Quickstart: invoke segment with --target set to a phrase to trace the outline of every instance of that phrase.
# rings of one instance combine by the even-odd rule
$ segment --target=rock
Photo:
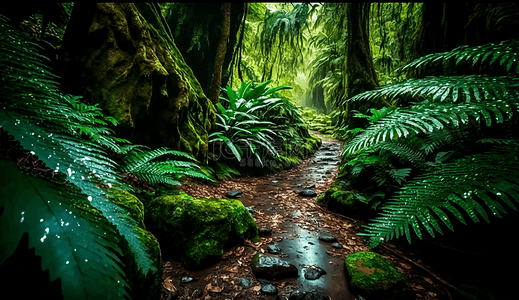
[[[268,256],[262,253],[257,253],[252,259],[251,266],[252,270],[256,277],[271,280],[275,280],[283,278],[292,277],[298,277],[298,271],[297,267],[290,263],[277,257],[272,256]]]
[[[230,190],[232,191],[228,191],[225,195],[226,197],[231,198],[236,198],[238,196],[243,194],[244,193],[240,190]]]
[[[299,192],[299,196],[308,197],[317,197],[317,193],[312,189],[304,189]]]
[[[263,236],[270,235],[272,234],[272,230],[270,228],[262,227],[263,228],[259,228],[259,231],[258,229],[260,235]]]
[[[414,293],[408,286],[406,280],[405,275],[398,270],[390,259],[376,253],[367,251],[363,251],[348,255],[345,259],[346,274],[349,281],[353,293],[366,295],[366,299],[413,299],[416,297]]]
[[[146,218],[146,225],[158,238],[161,250],[170,255],[178,257],[187,269],[197,269],[223,256],[225,244],[230,240],[237,239],[248,239],[252,241],[259,240],[258,229],[254,220],[241,201],[231,199],[195,198],[176,190],[174,194],[161,196],[151,200],[145,212]]]
[[[188,283],[194,280],[194,278],[186,276],[187,277],[182,277],[181,280],[182,283]]]
[[[251,282],[250,278],[244,277],[240,277],[238,281],[240,285],[246,289],[250,287],[251,286]]]
[[[255,212],[253,208],[253,206],[248,206],[250,207],[246,207],[250,214],[253,215],[255,214]]]
[[[281,253],[281,249],[276,245],[274,244],[272,244],[267,246],[267,251],[272,254],[277,254]]]
[[[295,290],[289,294],[288,300],[330,300],[330,297],[329,297],[323,293],[317,290],[307,291],[303,291]]]
[[[261,291],[264,293],[272,295],[274,295],[278,293],[277,287],[274,285],[269,283],[269,284],[264,285],[261,287]]]
[[[287,300],[289,299],[285,296],[278,296],[274,299],[277,300]]]
[[[335,242],[337,241],[335,237],[327,235],[323,236],[318,236],[319,240],[327,242]]]
[[[321,268],[316,266],[312,266],[312,267],[305,268],[304,273],[305,279],[311,280],[315,280],[326,274],[326,272],[325,270]]]
[[[335,248],[341,249],[342,248],[342,244],[341,246],[338,242],[334,242],[331,246]]]

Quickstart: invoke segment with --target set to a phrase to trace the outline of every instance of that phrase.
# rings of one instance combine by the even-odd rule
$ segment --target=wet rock
[[[275,285],[268,283],[270,284],[266,284],[261,287],[261,292],[265,293],[266,294],[274,295],[278,293],[277,287]]]
[[[317,197],[317,193],[312,189],[304,189],[299,192],[299,196],[308,197]]]
[[[275,280],[283,278],[292,277],[298,277],[298,270],[296,266],[288,262],[277,257],[271,256],[266,255],[262,253],[258,253],[252,258],[251,267],[253,272],[256,277],[271,280]]]
[[[183,277],[181,279],[182,284],[183,283],[188,283],[193,281],[194,279],[194,278],[187,276]]]
[[[303,291],[295,290],[289,295],[288,300],[330,300],[330,297],[329,297],[323,293],[317,290],[309,291]]]
[[[244,289],[250,288],[251,284],[252,283],[250,278],[244,277],[242,277],[238,279],[238,283],[243,287],[246,288]]]
[[[281,249],[276,245],[275,244],[271,244],[267,246],[267,251],[272,254],[277,254],[281,253]]]
[[[274,299],[277,300],[287,300],[289,299],[285,296],[278,296]]]
[[[235,198],[240,195],[244,193],[240,190],[230,190],[232,191],[228,191],[225,195],[226,197],[231,198]]]
[[[305,279],[310,280],[315,280],[326,274],[326,272],[325,270],[321,268],[316,266],[311,266],[313,267],[305,268],[304,273]]]
[[[262,227],[263,228],[259,228],[259,231],[258,229],[260,235],[263,236],[270,235],[272,234],[272,230],[270,228]]]
[[[253,208],[253,206],[248,206],[250,207],[246,207],[246,208],[252,216],[253,214],[254,216],[255,212]]]
[[[368,251],[360,251],[347,256],[345,260],[346,274],[353,292],[357,294],[361,294],[365,295],[367,299],[415,299],[417,295],[407,286],[405,275],[398,270],[390,259],[376,253]]]
[[[334,242],[331,246],[335,248],[341,249],[342,248],[342,244],[341,246],[338,242]]]
[[[318,236],[319,240],[327,242],[337,242],[336,238],[330,235],[324,235],[322,236]]]

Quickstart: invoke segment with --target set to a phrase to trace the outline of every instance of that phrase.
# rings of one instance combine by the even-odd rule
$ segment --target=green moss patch
[[[194,198],[182,192],[177,192],[176,194],[161,196],[152,200],[147,210],[147,222],[152,232],[156,233],[167,254],[179,257],[187,268],[198,268],[222,256],[224,247],[228,242],[238,239],[248,239],[254,241],[259,240],[258,228],[254,220],[241,201],[229,199],[203,198]]]
[[[364,252],[357,252],[347,256],[345,260],[345,265],[351,288],[356,289],[360,292],[371,294],[375,292],[388,289],[396,284],[402,283],[406,281],[405,275],[403,274],[396,268],[391,260],[376,253],[375,252]]]

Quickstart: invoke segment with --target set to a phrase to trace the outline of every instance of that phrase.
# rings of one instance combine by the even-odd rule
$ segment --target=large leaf
[[[90,204],[86,196],[75,191],[68,185],[60,185],[21,173],[13,162],[0,158],[0,206],[3,210],[0,219],[0,264],[14,254],[18,243],[24,234],[28,234],[30,248],[35,248],[36,255],[43,257],[42,269],[49,269],[51,281],[61,278],[61,289],[65,299],[116,299],[129,298],[127,281],[122,269],[121,250],[117,245],[120,237],[117,231],[104,217],[97,216],[91,212],[96,211]],[[31,289],[35,288],[29,280],[26,287]],[[17,294],[24,291],[12,291]],[[25,274],[29,277],[33,274]]]

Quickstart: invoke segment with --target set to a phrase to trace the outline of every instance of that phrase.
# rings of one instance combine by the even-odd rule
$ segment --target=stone
[[[304,273],[305,279],[311,280],[315,280],[326,274],[326,272],[325,270],[321,268],[316,266],[312,266],[304,269]]]
[[[307,291],[306,291],[295,290],[290,293],[288,300],[330,300],[330,297],[329,297],[323,293],[317,290]]]
[[[271,244],[267,246],[267,251],[272,254],[277,254],[281,253],[281,249],[276,245],[275,244]]]
[[[337,241],[335,237],[329,235],[326,235],[322,236],[318,236],[319,240],[326,242],[335,242]]]
[[[193,281],[194,279],[194,278],[186,276],[184,277],[182,277],[181,280],[182,283],[188,283]]]
[[[287,300],[289,299],[285,296],[280,296],[282,295],[278,296],[274,299],[277,300]]]
[[[262,236],[270,235],[272,234],[272,230],[270,228],[262,227],[260,228],[259,229],[259,234]]]
[[[299,196],[308,197],[317,197],[317,193],[312,189],[304,189],[299,192]]]
[[[331,246],[335,248],[341,249],[342,248],[342,244],[341,246],[338,242],[334,242]]]
[[[233,190],[229,191],[224,195],[229,198],[234,198],[238,197],[238,196],[243,194],[244,193],[240,190]]]
[[[246,207],[250,214],[253,215],[255,214],[255,212],[253,208],[253,206],[248,206],[250,207]]]
[[[414,293],[408,286],[406,280],[405,275],[398,270],[390,259],[376,253],[368,251],[362,251],[348,255],[345,259],[346,274],[353,293],[365,295],[367,299],[413,299],[416,297]]]
[[[156,235],[164,252],[179,258],[187,269],[193,269],[200,268],[222,257],[226,243],[232,240],[244,240],[259,241],[258,228],[254,220],[241,201],[232,199],[200,198],[195,198],[176,190],[173,194],[156,197],[150,201],[145,211],[146,219],[146,225],[152,233]]]
[[[277,287],[275,285],[268,283],[270,284],[266,284],[261,287],[261,292],[266,293],[264,294],[274,295],[278,293]]]
[[[249,288],[250,288],[251,284],[252,283],[250,278],[244,277],[242,277],[238,279],[239,284],[246,289]]]
[[[256,277],[271,280],[275,280],[290,277],[298,277],[298,270],[296,266],[288,262],[277,257],[271,256],[262,253],[258,253],[252,258],[251,267],[253,272]]]

